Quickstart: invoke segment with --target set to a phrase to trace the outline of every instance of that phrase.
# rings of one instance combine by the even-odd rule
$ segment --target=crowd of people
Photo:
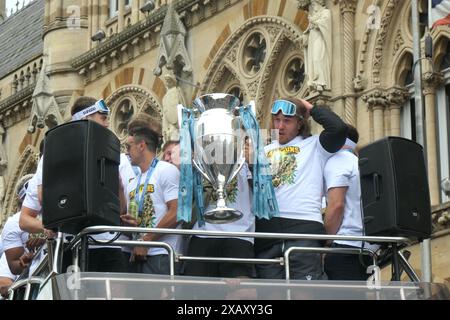
[[[346,235],[363,235],[358,164],[356,149],[358,134],[355,128],[346,124],[334,113],[325,107],[314,106],[304,99],[287,98],[274,101],[271,110],[273,129],[278,130],[278,139],[267,145],[264,150],[272,169],[272,180],[279,209],[279,215],[269,220],[256,218],[252,209],[252,176],[250,158],[227,187],[226,195],[227,206],[243,213],[242,219],[223,224],[193,222],[188,224],[177,221],[177,212],[180,172],[180,145],[178,141],[165,141],[161,151],[161,137],[148,115],[142,113],[129,121],[125,145],[126,153],[121,154],[119,167],[121,208],[121,221],[124,226],[152,228],[191,228],[195,230]],[[41,155],[36,173],[23,179],[17,190],[20,211],[9,218],[1,233],[0,252],[0,285],[3,296],[16,278],[25,271],[30,273],[46,252],[37,249],[45,244],[45,238],[55,237],[54,231],[45,229],[42,223],[42,173],[43,159]],[[140,235],[122,234],[119,239],[143,241],[158,241],[167,243],[179,254],[202,257],[245,258],[272,259],[282,257],[290,247],[321,247],[325,246],[351,248],[373,247],[357,241],[285,240],[245,237],[226,237],[195,235],[191,237],[149,233]],[[88,251],[88,271],[105,272],[125,272],[155,274],[169,274],[169,257],[166,249],[157,247],[125,247],[91,244]],[[290,256],[290,279],[311,280],[367,280],[367,262],[357,255],[296,252]],[[180,275],[237,278],[283,279],[285,275],[284,265],[262,264],[222,263],[192,260],[176,264],[176,273]],[[87,119],[108,128],[110,111],[103,101],[88,97],[80,97],[75,102],[71,112],[73,121]],[[205,181],[204,190],[205,207],[214,205],[214,193]],[[311,134],[310,117],[325,129],[318,135]],[[97,240],[111,240],[119,236],[109,232],[92,236]]]

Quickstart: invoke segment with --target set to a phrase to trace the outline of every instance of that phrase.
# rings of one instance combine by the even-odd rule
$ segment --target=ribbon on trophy
[[[177,220],[180,221],[190,222],[192,217],[192,204],[195,200],[196,207],[195,205],[197,220],[200,226],[204,225],[203,212],[204,214],[203,191],[202,178],[199,172],[193,169],[192,159],[193,141],[193,117],[190,110],[183,107],[181,111],[180,150],[180,178],[178,202],[177,216]]]
[[[239,112],[245,129],[250,138],[253,142],[254,161],[252,173],[253,177],[253,211],[256,217],[261,218],[268,219],[279,215],[279,210],[272,181],[272,177],[270,167],[264,152],[264,143],[260,134],[260,128],[255,115],[251,109],[251,105],[239,107]]]

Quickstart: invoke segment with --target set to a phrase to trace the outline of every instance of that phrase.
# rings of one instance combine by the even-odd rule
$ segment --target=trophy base
[[[243,214],[243,213],[234,209],[228,208],[215,208],[204,213],[204,218],[206,222],[213,224],[221,224],[230,223],[238,220],[242,218]]]

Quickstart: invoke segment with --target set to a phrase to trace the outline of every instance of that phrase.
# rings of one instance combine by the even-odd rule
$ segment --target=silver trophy
[[[206,222],[218,224],[233,222],[240,219],[243,214],[239,211],[226,206],[225,198],[226,186],[238,173],[245,161],[244,150],[244,134],[242,122],[239,116],[239,110],[240,102],[238,98],[228,94],[216,93],[202,96],[196,99],[193,104],[193,110],[195,115],[194,126],[194,148],[193,163],[196,168],[211,184],[217,196],[217,202],[215,208],[208,210],[204,213],[204,218]]]

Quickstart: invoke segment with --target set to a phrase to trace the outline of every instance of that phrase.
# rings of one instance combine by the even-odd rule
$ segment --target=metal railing
[[[132,227],[96,226],[84,229],[78,234],[65,246],[64,250],[73,250],[73,265],[80,265],[79,248],[82,252],[87,250],[88,244],[87,237],[92,234],[108,232],[133,233],[137,234],[150,233],[169,235],[191,235],[218,237],[237,237],[271,239],[290,240],[299,240],[303,239],[314,240],[336,240],[359,241],[382,243],[391,243],[395,249],[398,244],[409,244],[411,240],[404,237],[345,236],[331,235],[284,233],[240,232],[208,231],[200,230],[178,229],[142,228]],[[170,275],[175,276],[175,262],[184,261],[199,261],[265,264],[278,264],[285,267],[286,280],[290,280],[289,261],[293,252],[336,253],[347,254],[359,254],[368,255],[372,258],[373,266],[377,266],[377,255],[371,250],[364,248],[343,248],[309,247],[292,247],[285,251],[284,256],[276,259],[205,257],[196,257],[177,254],[169,244],[159,241],[145,241],[125,240],[103,241],[95,240],[95,244],[104,246],[149,247],[161,247],[166,249],[169,255]],[[33,283],[40,283],[42,288],[49,280],[53,280],[55,276],[62,273],[63,233],[58,233],[53,245],[49,247],[48,258],[44,260],[34,273],[29,275],[28,279],[23,279],[11,285],[10,292],[14,292],[26,285],[25,299],[29,298],[30,288]],[[400,252],[395,252],[411,280],[416,283],[420,281],[411,266]],[[45,265],[50,266],[49,274],[44,279],[36,277],[37,273],[41,272]]]

